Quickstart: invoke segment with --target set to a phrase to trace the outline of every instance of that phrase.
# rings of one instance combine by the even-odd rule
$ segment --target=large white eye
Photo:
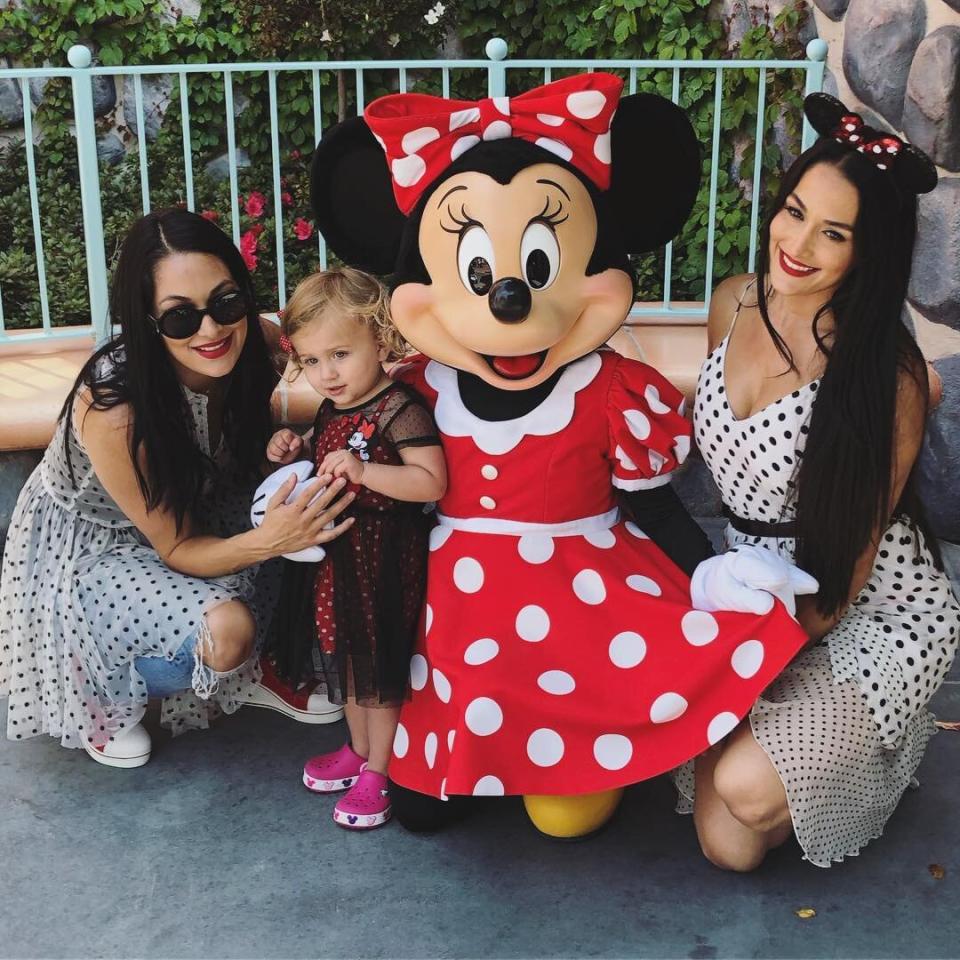
[[[521,261],[524,277],[531,288],[538,290],[549,286],[557,276],[560,260],[560,251],[557,239],[552,229],[542,222],[536,221],[527,226],[521,241]]]
[[[478,295],[486,295],[492,286],[495,269],[494,251],[490,237],[480,225],[472,225],[462,234],[458,250],[458,267],[461,279],[465,287]]]

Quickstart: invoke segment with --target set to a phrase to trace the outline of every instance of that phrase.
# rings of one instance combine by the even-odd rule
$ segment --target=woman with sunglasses
[[[233,712],[253,695],[258,674],[255,653],[274,605],[277,565],[262,562],[334,538],[351,524],[349,519],[325,530],[353,499],[335,483],[311,503],[324,477],[287,505],[293,483],[285,484],[271,501],[261,527],[251,530],[248,515],[251,494],[262,478],[263,452],[271,434],[270,397],[277,381],[253,301],[250,279],[240,254],[220,228],[184,209],[150,213],[133,225],[122,246],[111,286],[111,315],[120,333],[95,352],[82,369],[61,411],[54,439],[21,493],[10,523],[0,582],[0,694],[9,694],[7,733],[14,740],[46,733],[110,766],[137,767],[149,760],[151,740],[141,724],[148,696],[163,697],[162,722],[176,732],[206,725],[218,712]]]

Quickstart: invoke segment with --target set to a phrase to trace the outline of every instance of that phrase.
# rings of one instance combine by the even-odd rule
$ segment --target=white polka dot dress
[[[16,740],[43,734],[57,737],[65,747],[80,747],[85,738],[99,745],[143,716],[148,691],[133,665],[136,657],[171,657],[201,629],[204,612],[225,601],[242,598],[250,607],[262,629],[275,604],[278,569],[274,562],[218,579],[193,578],[170,570],[103,489],[74,429],[71,416],[61,420],[44,457],[23,488],[12,517],[4,553],[0,597],[0,695],[8,695],[7,736]],[[194,673],[202,699],[192,689],[164,700],[162,722],[176,733],[192,727],[205,727],[218,712],[232,712],[240,706],[259,672],[255,658],[233,673],[215,675],[206,666]],[[236,483],[223,443],[214,458],[220,469],[216,483],[205,494],[197,518],[212,535],[228,535],[247,529],[251,491]],[[209,455],[206,397],[185,390],[200,446]],[[67,430],[74,476],[68,471],[63,444]]]
[[[871,576],[859,596],[821,644],[802,653],[759,699],[750,716],[753,733],[770,758],[786,788],[795,831],[807,859],[822,867],[855,853],[879,834],[912,778],[935,726],[926,706],[948,672],[960,637],[960,608],[945,575],[936,569],[922,536],[897,519],[884,533]],[[729,511],[746,520],[780,523],[794,519],[791,495],[794,472],[802,456],[818,385],[817,380],[739,421],[727,402],[723,376],[729,333],[703,364],[694,407],[695,438]],[[760,543],[792,560],[793,539],[748,536],[728,525],[725,532],[726,544]],[[693,793],[692,764],[677,773],[682,808],[689,811]]]
[[[400,785],[433,796],[484,794],[573,794],[611,789],[654,776],[699,753],[730,730],[804,642],[804,634],[779,606],[766,617],[691,610],[688,579],[634,523],[619,518],[615,491],[660,485],[689,449],[689,424],[680,413],[683,396],[653,369],[604,350],[569,365],[541,405],[516,420],[490,422],[473,416],[460,398],[456,370],[430,361],[401,374],[432,406],[446,455],[449,483],[430,542],[426,605],[410,670],[411,699],[402,708],[389,774]]]

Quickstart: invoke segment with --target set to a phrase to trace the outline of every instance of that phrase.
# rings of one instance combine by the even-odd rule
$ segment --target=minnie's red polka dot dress
[[[439,798],[454,794],[573,794],[614,788],[660,774],[699,753],[731,731],[767,685],[806,642],[806,636],[779,603],[767,616],[692,611],[688,579],[633,523],[620,520],[613,489],[634,490],[661,484],[690,450],[690,426],[682,415],[683,396],[652,368],[607,350],[590,354],[566,368],[550,395],[534,410],[514,421],[486,422],[472,415],[461,402],[455,369],[419,357],[399,374],[432,405],[447,457],[449,484],[431,540],[426,603],[410,671],[411,697],[402,709],[389,775],[402,786]]]

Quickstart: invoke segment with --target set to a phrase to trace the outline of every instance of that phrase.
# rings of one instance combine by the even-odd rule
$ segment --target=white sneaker
[[[256,683],[247,694],[247,705],[274,710],[301,723],[314,724],[326,724],[339,721],[344,715],[343,708],[331,702],[325,694],[317,691],[305,695],[301,693],[293,694],[293,700],[287,699],[278,691],[262,683]]]
[[[108,766],[120,768],[132,768],[139,767],[147,763],[151,754],[151,739],[145,728],[139,722],[118,735],[102,747],[95,747],[85,740],[84,747],[88,755],[98,763]]]

